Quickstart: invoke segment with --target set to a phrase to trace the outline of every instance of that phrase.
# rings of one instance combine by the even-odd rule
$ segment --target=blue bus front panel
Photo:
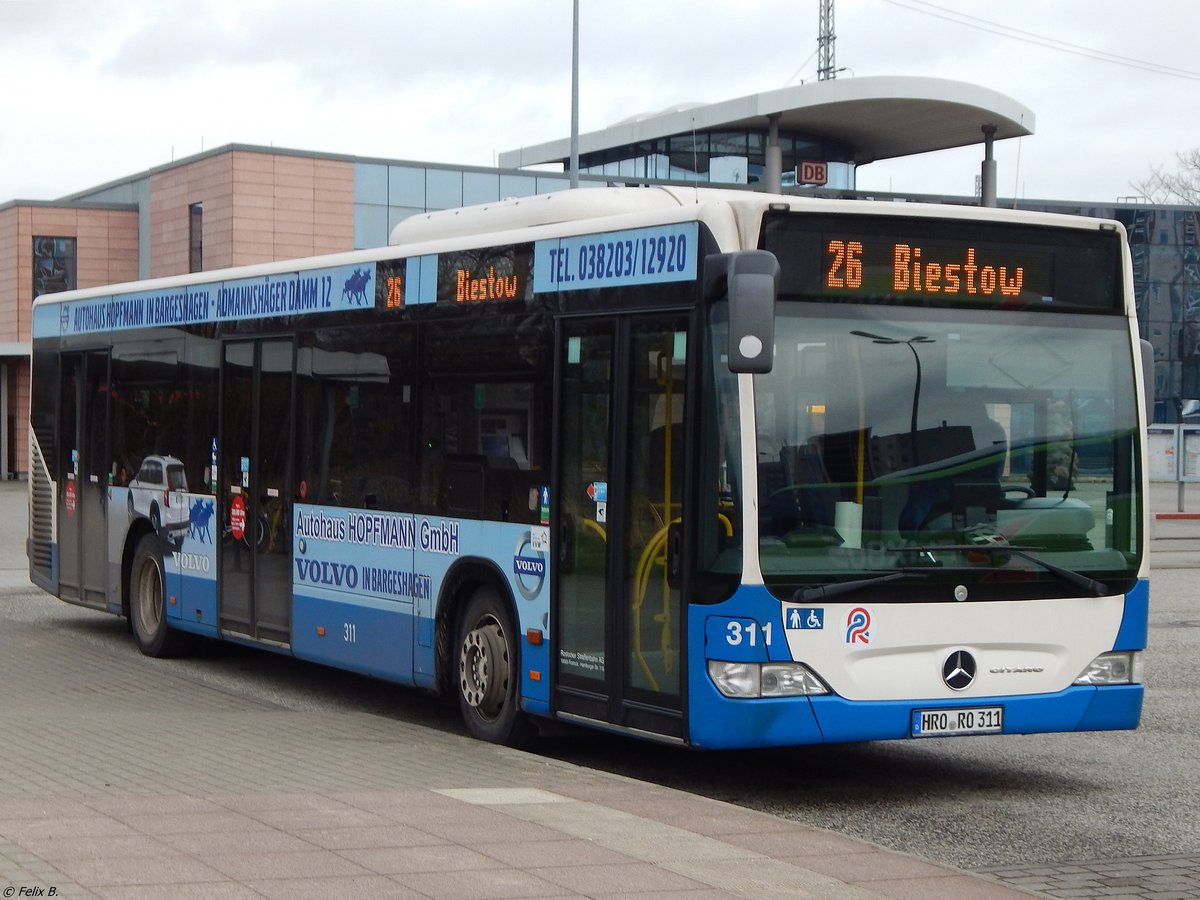
[[[725,604],[691,607],[690,641],[693,648],[703,647],[703,658],[690,668],[689,740],[694,746],[713,749],[912,738],[932,733],[1035,733],[1136,728],[1140,719],[1143,691],[1141,683],[1095,685],[1074,683],[1094,658],[1111,650],[1141,650],[1144,644],[1148,586],[1143,580],[1125,597],[944,604],[889,604],[872,602],[808,605],[781,603],[760,587],[743,587]],[[794,696],[725,696],[709,673],[710,661],[748,666],[802,663],[828,691]],[[952,678],[960,651],[971,656],[971,681],[961,685]],[[922,731],[922,714],[944,730]],[[954,721],[968,722],[971,727],[955,732]]]

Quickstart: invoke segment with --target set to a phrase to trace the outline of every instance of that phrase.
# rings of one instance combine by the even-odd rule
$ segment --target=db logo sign
[[[823,161],[802,161],[797,168],[797,183],[811,185],[825,185],[828,180],[828,164]]]

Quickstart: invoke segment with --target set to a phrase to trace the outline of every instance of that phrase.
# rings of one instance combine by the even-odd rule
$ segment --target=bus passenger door
[[[555,706],[559,713],[658,734],[682,737],[683,627],[680,594],[666,579],[667,546],[682,513],[687,316],[647,316],[637,318],[565,320],[560,323],[557,371],[559,461],[552,528],[556,539],[554,613]]]
[[[291,644],[291,540],[292,392],[294,353],[292,340],[256,340],[225,343],[223,351],[219,481],[223,527],[220,562],[220,624],[223,631],[282,645]]]
[[[61,436],[60,442],[58,513],[59,529],[59,579],[61,596],[89,606],[105,609],[108,548],[107,503],[108,471],[106,444],[109,353],[105,352],[63,353],[60,408]]]

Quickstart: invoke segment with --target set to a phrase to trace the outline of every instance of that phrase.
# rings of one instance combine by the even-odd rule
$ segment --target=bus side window
[[[110,409],[108,470],[114,472],[114,482],[120,485],[129,484],[148,457],[174,457],[187,460],[198,488],[200,481],[200,453],[188,454],[188,396],[180,387],[181,380],[179,358],[183,344],[177,340],[165,341],[133,341],[115,346],[112,363],[112,382]]]
[[[415,503],[413,453],[413,403],[412,328],[402,326],[364,335],[362,329],[332,329],[306,336],[315,353],[301,353],[298,365],[297,497],[304,502],[395,511],[409,511]]]
[[[524,382],[473,383],[439,378],[425,383],[420,430],[422,505],[443,515],[501,521],[536,523],[538,505],[529,501],[546,477],[542,460],[545,439],[532,430],[540,418],[535,414],[542,392],[536,384]]]

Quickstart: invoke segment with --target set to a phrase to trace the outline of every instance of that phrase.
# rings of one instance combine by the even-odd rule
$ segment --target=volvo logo
[[[942,674],[944,682],[954,691],[962,691],[969,687],[975,679],[977,668],[976,660],[970,653],[964,650],[956,650],[949,655],[942,666]]]
[[[513,572],[516,577],[516,586],[523,597],[528,600],[534,600],[542,590],[546,575],[548,552],[548,529],[536,528],[524,532],[517,541],[513,558]]]

